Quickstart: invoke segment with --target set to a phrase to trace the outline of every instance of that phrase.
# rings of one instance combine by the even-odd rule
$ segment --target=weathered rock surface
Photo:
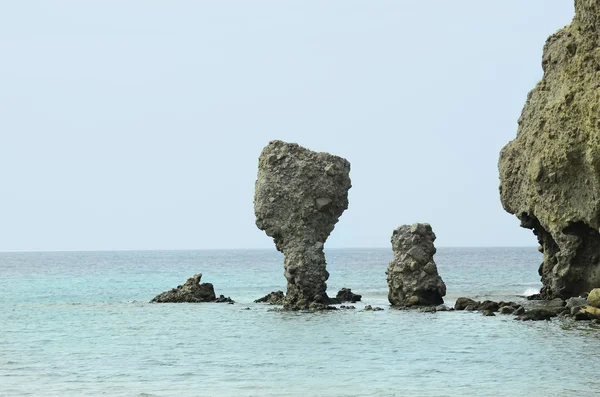
[[[273,305],[283,305],[285,297],[284,293],[281,291],[274,291],[265,296],[254,301],[256,303],[267,303]]]
[[[480,302],[464,297],[459,297],[455,303],[454,309],[457,310],[464,310],[469,306],[478,307],[480,303]]]
[[[446,287],[438,273],[433,257],[436,251],[434,244],[436,237],[430,225],[425,223],[418,223],[411,225],[405,225],[394,230],[391,240],[394,256],[388,267],[386,274],[389,289],[388,300],[393,306],[436,306],[443,303],[443,297],[446,293]]]
[[[529,94],[518,123],[517,137],[502,149],[499,160],[501,202],[506,210],[520,218],[522,227],[533,229],[543,250],[543,262],[539,270],[543,284],[541,295],[547,299],[557,297],[568,298],[600,286],[600,47],[600,0],[575,0],[576,14],[571,24],[550,36],[545,44],[542,58],[543,78]]]
[[[263,150],[259,159],[258,177],[255,186],[254,207],[257,227],[265,231],[267,235],[273,238],[277,249],[284,254],[284,274],[287,280],[287,290],[284,303],[285,309],[326,309],[329,299],[326,293],[326,281],[329,276],[327,271],[323,246],[341,215],[348,206],[348,191],[351,186],[349,174],[351,164],[343,158],[326,153],[313,152],[296,144],[279,141],[271,141]]]
[[[361,295],[353,293],[350,288],[342,288],[337,294],[335,299],[341,303],[348,302],[355,303],[359,301],[361,301],[362,297]]]
[[[184,285],[182,285],[160,294],[151,300],[151,303],[186,303],[209,302],[214,302],[216,298],[213,285],[210,283],[200,283],[202,275],[201,273],[195,275],[187,280]]]
[[[591,306],[598,308],[600,308],[600,288],[596,288],[591,291],[590,292],[587,298],[587,303]]]

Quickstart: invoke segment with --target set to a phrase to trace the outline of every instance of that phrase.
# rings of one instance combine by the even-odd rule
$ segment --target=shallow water
[[[281,255],[268,250],[111,252],[0,253],[0,396],[9,396],[375,396],[592,396],[600,389],[596,371],[600,349],[600,330],[586,323],[576,325],[556,319],[550,322],[515,322],[511,316],[484,317],[477,313],[464,312],[424,313],[390,310],[386,302],[387,287],[384,272],[392,253],[387,249],[357,250],[327,250],[330,296],[344,286],[364,295],[357,309],[322,313],[268,312],[269,306],[251,302],[273,290],[285,288]],[[436,255],[439,271],[448,286],[447,304],[461,296],[517,300],[528,290],[540,289],[537,270],[541,257],[534,248],[441,248]],[[187,277],[202,271],[203,281],[215,283],[216,292],[234,298],[237,304],[147,304],[154,295],[183,283]],[[360,311],[367,304],[383,306],[386,310],[379,312]]]

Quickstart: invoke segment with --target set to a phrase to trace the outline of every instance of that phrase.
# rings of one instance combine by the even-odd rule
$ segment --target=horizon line
[[[0,250],[0,253],[41,253],[78,252],[166,252],[189,251],[248,251],[273,250],[279,252],[274,248],[258,248],[188,248],[150,249],[47,249],[15,250]],[[463,248],[467,249],[471,248],[536,248],[536,245],[517,245],[495,246],[468,246],[459,245],[455,246],[439,246],[435,249],[454,248]],[[350,250],[354,249],[358,250],[377,249],[391,249],[391,247],[376,246],[372,247],[333,247],[325,248],[325,252],[327,249],[334,250]]]

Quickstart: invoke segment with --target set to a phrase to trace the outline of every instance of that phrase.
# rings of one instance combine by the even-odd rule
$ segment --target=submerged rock
[[[357,294],[355,294],[348,288],[343,288],[337,293],[336,298],[336,300],[340,302],[338,303],[348,302],[355,303],[359,301],[361,301],[362,296]]]
[[[254,301],[256,303],[267,303],[273,305],[283,305],[285,297],[284,293],[281,291],[274,291],[265,296]]]
[[[388,300],[393,306],[436,306],[443,303],[443,297],[446,293],[446,287],[438,273],[433,257],[436,251],[434,244],[436,237],[429,224],[417,223],[412,225],[405,225],[394,230],[391,240],[394,256],[388,267],[386,274],[389,289]]]
[[[326,153],[313,152],[294,143],[287,143],[280,141],[271,141],[263,150],[259,159],[258,177],[255,185],[254,208],[257,228],[265,231],[267,235],[273,238],[277,249],[284,254],[284,274],[287,280],[287,290],[284,302],[284,309],[327,309],[328,297],[326,293],[326,281],[329,276],[327,271],[323,246],[341,215],[348,206],[348,191],[351,186],[349,174],[351,164],[343,158]]]
[[[151,303],[187,303],[208,302],[212,302],[216,300],[213,284],[209,283],[200,283],[202,275],[201,273],[195,275],[187,280],[184,285],[181,285],[168,291],[161,293],[151,300]]]
[[[575,16],[571,24],[551,35],[545,44],[542,58],[543,78],[529,94],[518,123],[517,137],[502,149],[499,160],[500,184],[500,196],[504,209],[519,218],[522,227],[532,229],[537,236],[543,253],[543,262],[539,270],[543,286],[540,292],[545,299],[575,296],[600,286],[600,97],[600,0],[575,0]]]

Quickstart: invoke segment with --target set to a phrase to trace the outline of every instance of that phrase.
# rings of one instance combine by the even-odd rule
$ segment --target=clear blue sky
[[[43,1],[4,1],[0,7],[0,250],[274,248],[272,241],[254,225],[253,194],[258,154],[270,139],[281,139],[342,156],[352,162],[350,204],[327,243],[327,247],[388,247],[392,230],[401,224],[423,221],[431,223],[438,237],[437,246],[509,246],[537,244],[534,236],[503,210],[499,200],[497,162],[499,149],[516,135],[517,121],[528,91],[541,79],[541,53],[546,37],[572,20],[574,2],[562,0],[312,1]]]

